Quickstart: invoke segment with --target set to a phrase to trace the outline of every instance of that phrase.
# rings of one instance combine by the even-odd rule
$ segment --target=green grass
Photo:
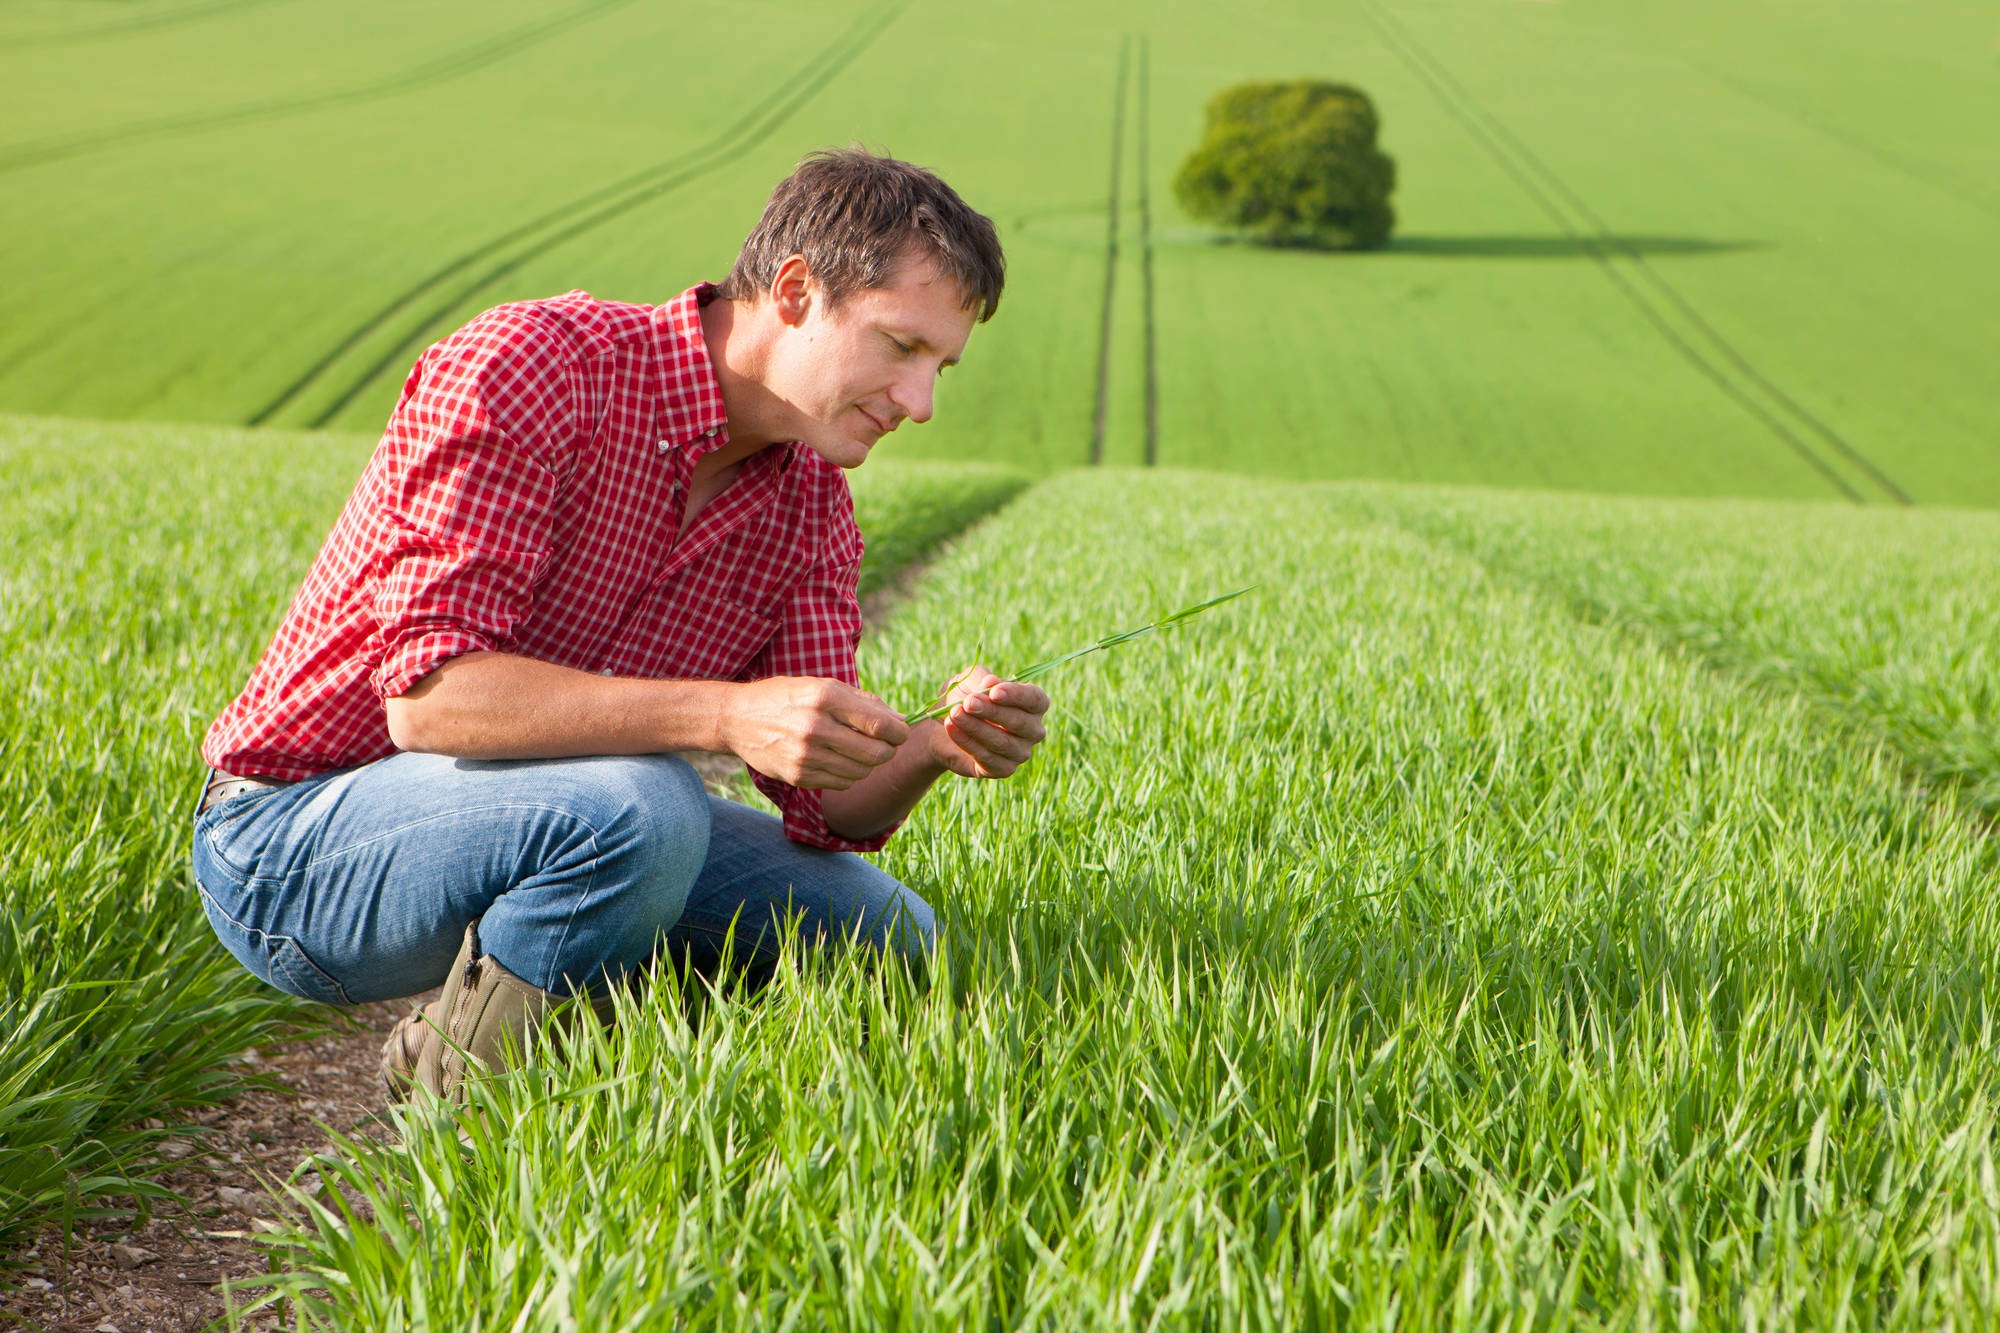
[[[1816,702],[1828,718],[1891,744],[1922,783],[1954,791],[1989,819],[2000,813],[2000,610],[1989,593],[2000,570],[2000,520],[1981,510],[1854,513],[1845,506],[1641,501],[1382,487],[1354,491],[1361,508],[1458,547],[1497,571],[1550,591],[1591,621],[1639,628],[1733,674]]]
[[[1005,307],[946,385],[937,422],[893,450],[1042,470],[1083,460],[1091,446],[1120,45],[1130,39],[1106,450],[1111,461],[1139,461],[1146,413],[1144,253],[1153,254],[1158,454],[1167,463],[1278,475],[1444,481],[1654,494],[2000,503],[1983,392],[1989,311],[2000,302],[1991,17],[1947,0],[1678,5],[1453,0],[1025,5],[997,24],[984,11],[936,5],[640,5],[607,0],[446,0],[412,13],[381,0],[287,2],[134,12],[184,18],[68,42],[0,43],[0,224],[10,239],[0,270],[14,316],[0,332],[0,409],[377,430],[416,352],[481,307],[580,286],[612,298],[655,300],[724,270],[772,184],[805,149],[857,139],[937,167],[998,220],[1014,264]],[[1180,215],[1167,184],[1213,90],[1235,79],[1292,75],[1348,78],[1372,91],[1401,171],[1399,244],[1381,255],[1328,256],[1224,246]],[[785,57],[752,82],[727,61],[675,61],[672,97],[660,96],[661,51],[732,50],[767,32],[785,33]],[[0,15],[0,36],[102,27],[115,17],[23,0]]]
[[[145,1150],[190,1111],[230,1095],[246,1077],[227,1057],[312,1016],[255,981],[217,947],[185,869],[188,817],[200,781],[199,740],[211,716],[239,685],[341,498],[337,488],[361,458],[348,440],[308,449],[282,438],[157,427],[101,427],[12,419],[0,426],[0,468],[9,478],[0,543],[0,960],[0,1242],[109,1193],[141,1192],[160,1167]]]
[[[893,587],[899,574],[922,565],[944,541],[1013,498],[1029,483],[1026,475],[999,466],[882,460],[849,474],[858,519],[868,543],[860,580],[862,598]]]
[[[0,418],[0,469],[9,479],[0,538],[0,929],[0,1255],[27,1227],[104,1208],[108,1194],[153,1195],[148,1180],[162,1169],[148,1145],[181,1132],[186,1114],[234,1094],[248,1075],[229,1056],[329,1020],[321,1011],[265,989],[220,950],[201,912],[186,866],[190,812],[202,772],[197,747],[210,720],[240,687],[367,456],[368,438]],[[857,517],[872,540],[863,578],[873,587],[1015,492],[1023,479],[1002,469],[888,462],[872,466],[856,487]]]
[[[361,1148],[321,1170],[371,1202],[379,1227],[325,1211],[296,1238],[288,1287],[324,1323],[365,1327],[962,1326],[1927,1328],[1978,1324],[2000,1296],[1993,1025],[2000,849],[1955,806],[1909,788],[1895,753],[1824,725],[1819,706],[1746,684],[1647,638],[1578,621],[1567,601],[1362,512],[1354,489],[1098,472],[1047,481],[948,552],[921,596],[865,652],[866,678],[888,698],[918,697],[978,639],[1006,666],[1252,580],[1263,589],[1157,645],[1089,658],[1060,683],[1049,746],[1016,782],[951,785],[892,846],[886,862],[939,906],[944,944],[930,995],[844,967],[787,973],[763,1001],[707,1004],[693,1030],[655,994],[603,1046],[554,1056],[487,1091],[483,1126],[464,1150],[449,1125],[409,1119],[407,1149]]]

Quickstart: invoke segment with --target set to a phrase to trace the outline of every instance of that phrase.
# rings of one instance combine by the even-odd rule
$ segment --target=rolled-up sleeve
[[[573,435],[573,404],[566,359],[551,353],[535,320],[514,307],[491,311],[427,353],[410,375],[371,470],[379,552],[368,583],[380,654],[369,681],[379,699],[396,698],[448,658],[476,651],[514,652],[519,628],[531,612],[533,585],[549,561],[557,469]]]
[[[856,652],[862,630],[858,583],[863,545],[842,483],[824,559],[816,565],[791,596],[777,632],[746,675],[751,680],[781,675],[829,678],[858,687]],[[787,837],[805,845],[836,851],[872,852],[884,847],[901,822],[865,840],[840,837],[827,826],[822,809],[822,791],[797,787],[751,770],[756,787],[780,809]]]

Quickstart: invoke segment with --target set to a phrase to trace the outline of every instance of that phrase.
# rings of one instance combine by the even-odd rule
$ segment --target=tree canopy
[[[1386,244],[1395,220],[1389,197],[1395,185],[1395,162],[1378,148],[1379,116],[1367,95],[1352,86],[1320,80],[1250,81],[1222,90],[1209,101],[1205,135],[1183,162],[1174,179],[1175,192],[1186,210],[1197,219],[1239,230],[1267,243],[1330,249],[1373,249]]]

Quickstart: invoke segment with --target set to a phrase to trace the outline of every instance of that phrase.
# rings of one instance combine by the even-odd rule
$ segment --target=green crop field
[[[238,1055],[341,1022],[258,985],[215,944],[184,865],[200,732],[239,686],[357,473],[414,357],[480,308],[574,288],[648,302],[724,273],[771,185],[809,148],[857,141],[935,167],[1001,226],[1008,294],[939,391],[938,416],[854,474],[872,610],[864,682],[909,709],[973,653],[1014,668],[1247,583],[1257,591],[1178,630],[1064,668],[1049,743],[1015,782],[948,785],[881,857],[938,907],[943,945],[926,979],[835,964],[787,970],[755,1001],[658,984],[629,998],[615,1029],[486,1083],[469,1127],[399,1110],[400,1143],[356,1143],[319,1161],[265,1286],[232,1292],[323,1328],[1983,1328],[2000,1305],[2000,843],[2000,479],[1989,365],[2000,331],[2000,17],[1969,0],[1296,0],[945,4],[586,0],[9,0],[0,7],[0,999],[0,1311],[27,1238],[164,1199],[157,1145],[246,1085]],[[1305,75],[1367,88],[1400,171],[1392,246],[1349,256],[1238,245],[1189,221],[1170,186],[1211,93],[1234,80]]]
[[[363,1148],[319,1167],[386,1218],[428,1217],[417,1232],[324,1215],[294,1240],[286,1282],[331,1326],[402,1326],[420,1309],[450,1326],[640,1325],[657,1318],[818,1324],[1149,1321],[1489,1326],[1525,1304],[1549,1324],[1825,1325],[1841,1309],[1907,1328],[1988,1307],[2000,1228],[1992,1181],[1994,882],[1991,630],[2000,517],[1739,502],[1626,502],[1373,485],[1273,484],[1170,472],[1073,472],[1025,491],[1005,472],[883,462],[856,474],[865,528],[906,555],[1011,496],[1012,506],[952,548],[863,656],[870,687],[913,703],[975,642],[1006,666],[1249,581],[1260,590],[1165,640],[1080,662],[1064,679],[1048,752],[1016,784],[952,789],[893,846],[887,862],[940,906],[947,941],[928,996],[844,968],[787,975],[757,1004],[712,1003],[692,1030],[666,992],[645,996],[602,1048],[563,1053],[490,1092],[488,1149],[412,1120],[405,1151]],[[11,517],[5,560],[7,878],[4,1223],[14,1231],[56,1214],[76,1190],[144,1187],[148,1145],[243,1077],[226,1056],[316,1018],[246,978],[213,946],[186,884],[180,840],[198,730],[240,679],[365,451],[366,439],[15,420],[4,430]],[[264,559],[213,543],[231,525]],[[90,761],[50,772],[51,749]]]
[[[691,1032],[670,1002],[632,1012],[604,1048],[570,1053],[493,1090],[471,1155],[449,1128],[410,1121],[407,1150],[366,1149],[326,1167],[399,1223],[381,1230],[328,1210],[297,1257],[331,1324],[381,1327],[421,1309],[443,1324],[641,1326],[668,1319],[848,1327],[1078,1324],[1501,1326],[1508,1319],[1595,1327],[1832,1325],[1843,1310],[1884,1326],[1931,1327],[1991,1306],[2000,1224],[1991,1182],[1995,844],[1958,806],[1904,786],[1895,753],[1826,728],[1813,706],[1716,675],[1678,650],[1578,620],[1564,600],[1512,585],[1466,554],[1364,516],[1356,491],[1105,472],[1047,482],[954,549],[867,656],[870,681],[890,698],[917,698],[969,640],[1021,662],[1214,589],[1261,579],[1261,590],[1156,649],[1095,658],[1067,680],[1051,749],[1021,783],[955,789],[887,858],[944,910],[947,940],[929,997],[843,970],[791,974],[763,1004],[716,1008]],[[996,615],[956,594],[975,579],[998,607],[1037,609]],[[1990,555],[2000,523],[1972,525]]]
[[[1861,734],[1883,740],[1902,756],[1913,778],[1963,800],[1989,818],[2000,815],[2000,694],[2000,624],[1987,590],[2000,581],[1992,514],[1967,510],[1857,514],[1835,505],[1634,501],[1381,489],[1365,492],[1364,509],[1463,550],[1500,573],[1560,597],[1589,620],[1638,627],[1734,675],[1807,698]]]
[[[723,271],[771,184],[806,147],[859,140],[938,167],[999,221],[1014,264],[1005,317],[981,332],[935,426],[901,449],[1045,469],[1101,456],[1277,474],[1457,481],[1607,491],[2000,504],[1987,369],[2000,299],[2000,36],[1991,12],[1952,0],[1657,6],[1626,0],[1014,5],[1003,22],[977,7],[754,4],[308,2],[146,7],[14,0],[0,15],[0,291],[0,410],[375,430],[417,350],[484,305],[578,287],[650,300]],[[1211,92],[1235,78],[1294,74],[1347,78],[1372,90],[1401,170],[1399,241],[1386,253],[1337,257],[1223,245],[1182,217],[1168,184]],[[754,32],[785,36],[752,77],[724,55]],[[1111,224],[1119,238],[1104,331]]]

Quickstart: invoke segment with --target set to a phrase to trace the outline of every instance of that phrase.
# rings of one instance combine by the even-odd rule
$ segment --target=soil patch
[[[252,1087],[196,1117],[190,1136],[168,1141],[162,1156],[183,1163],[158,1179],[180,1199],[157,1205],[146,1223],[110,1221],[80,1226],[65,1240],[59,1228],[47,1228],[19,1258],[25,1263],[0,1294],[0,1326],[66,1333],[171,1333],[206,1328],[224,1315],[223,1285],[265,1272],[268,1263],[252,1238],[277,1227],[278,1210],[266,1186],[285,1179],[299,1162],[328,1146],[328,1128],[352,1137],[386,1133],[377,1061],[388,1029],[413,1001],[397,999],[357,1007],[357,1029],[241,1055],[244,1072],[269,1078],[271,1087]],[[248,1326],[278,1328],[275,1311]],[[135,1199],[105,1200],[138,1211]]]

